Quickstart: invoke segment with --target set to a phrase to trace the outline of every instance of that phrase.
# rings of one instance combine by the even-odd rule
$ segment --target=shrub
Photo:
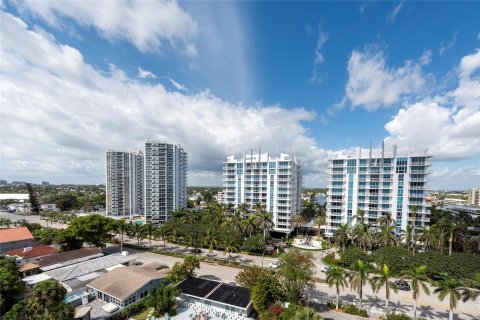
[[[368,314],[366,310],[358,308],[354,305],[352,304],[348,304],[350,305],[342,305],[342,310],[346,313],[363,317],[368,318]]]
[[[383,264],[387,264],[391,272],[395,275],[400,275],[404,270],[408,270],[411,265],[415,264],[416,266],[413,254],[403,247],[397,246],[388,246],[375,250],[373,253],[373,257],[377,265],[382,266]]]
[[[280,315],[279,320],[288,320],[295,319],[295,316],[297,312],[300,308],[300,306],[293,304],[291,304],[287,307],[289,308],[284,309],[282,313]]]
[[[480,264],[480,256],[466,253],[454,253],[450,256],[436,251],[427,251],[423,253],[418,253],[414,256],[406,248],[395,246],[381,248],[373,252],[373,256],[377,265],[387,264],[394,275],[399,275],[406,270],[412,265],[414,266],[427,265],[427,272],[433,274],[446,274],[469,284],[475,286],[474,278]]]
[[[337,265],[339,261],[335,259],[335,253],[331,253],[325,256],[325,258],[323,260],[325,264],[330,265]]]
[[[361,249],[356,247],[350,247],[341,253],[340,263],[344,266],[347,267],[351,266],[354,263],[359,260],[361,260],[365,263],[371,263],[374,261],[373,257]]]
[[[403,314],[388,314],[385,320],[411,320],[412,318],[410,316]]]

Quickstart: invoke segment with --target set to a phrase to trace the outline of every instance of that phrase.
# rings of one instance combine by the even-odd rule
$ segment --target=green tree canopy
[[[168,275],[168,279],[173,283],[178,283],[187,278],[196,277],[195,269],[200,269],[200,264],[199,260],[196,256],[190,255],[184,259],[183,263],[176,262],[173,266]]]
[[[246,268],[239,272],[235,278],[235,282],[241,286],[246,288],[252,291],[253,287],[258,283],[259,279],[265,275],[266,273],[270,273],[273,272],[255,265],[254,266]]]
[[[0,315],[4,314],[7,311],[19,300],[20,300],[25,290],[25,283],[19,278],[17,270],[17,266],[14,258],[10,258],[0,257]]]
[[[161,282],[160,286],[152,291],[147,299],[147,305],[154,308],[154,312],[156,316],[160,316],[165,313],[169,312],[175,305],[175,299],[181,294],[181,290],[172,285],[167,285],[166,282]]]
[[[281,258],[281,266],[279,272],[283,286],[285,287],[287,299],[290,303],[299,304],[301,296],[304,290],[312,284],[314,270],[313,255],[309,252],[305,252],[295,249],[285,254]]]
[[[73,235],[80,239],[84,242],[99,247],[104,247],[106,242],[111,238],[109,233],[112,227],[112,223],[113,219],[102,216],[97,214],[82,217],[78,217],[72,220],[71,224],[69,225],[68,230],[72,232]]]
[[[283,287],[276,276],[271,273],[263,273],[257,280],[257,284],[252,288],[251,293],[252,302],[254,307],[258,312],[262,312],[267,310],[269,306],[277,302],[284,300]]]

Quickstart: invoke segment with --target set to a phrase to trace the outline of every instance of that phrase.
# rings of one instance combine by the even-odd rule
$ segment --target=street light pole
[[[267,249],[266,245],[265,248],[262,254],[262,265],[261,265],[263,269],[264,261],[264,255],[267,250]]]

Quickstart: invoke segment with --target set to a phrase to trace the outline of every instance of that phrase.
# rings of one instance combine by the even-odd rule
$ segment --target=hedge
[[[344,251],[340,253],[340,264],[345,267],[350,267],[351,265],[359,260],[361,260],[366,263],[370,263],[374,262],[374,261],[373,257],[361,249],[356,247],[351,247],[349,248],[348,248]]]

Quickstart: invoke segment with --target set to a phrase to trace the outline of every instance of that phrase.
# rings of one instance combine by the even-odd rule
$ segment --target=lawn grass
[[[148,308],[142,311],[142,312],[138,314],[133,317],[136,320],[146,320],[148,314],[152,308]]]

